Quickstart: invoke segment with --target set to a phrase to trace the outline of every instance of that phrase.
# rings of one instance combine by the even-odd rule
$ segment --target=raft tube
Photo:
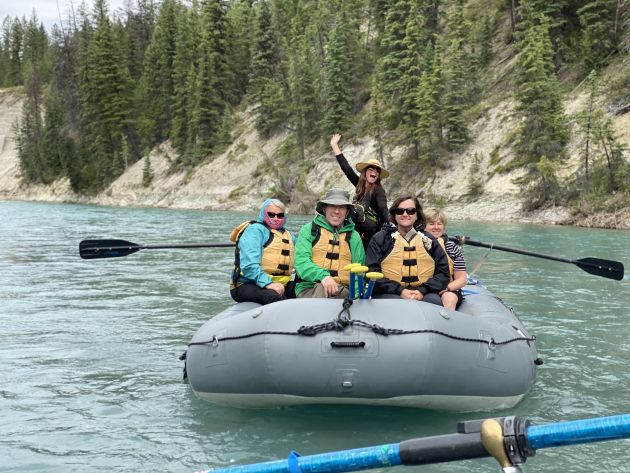
[[[330,299],[292,299],[263,306],[253,303],[239,303],[215,316],[204,324],[193,337],[186,354],[185,371],[194,392],[199,398],[218,404],[238,407],[257,408],[306,404],[354,404],[411,407],[462,412],[491,410],[513,407],[523,398],[534,382],[539,361],[534,340],[510,308],[483,286],[469,282],[464,289],[465,298],[459,310],[453,311],[429,303],[396,299],[356,300],[351,303]]]

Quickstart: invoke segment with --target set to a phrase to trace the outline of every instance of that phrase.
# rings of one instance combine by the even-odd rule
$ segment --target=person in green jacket
[[[351,263],[364,264],[365,254],[360,236],[355,230],[355,225],[351,218],[353,207],[349,192],[333,188],[317,203],[316,210],[318,214],[313,220],[300,229],[295,250],[295,268],[298,279],[296,290],[297,297],[344,298],[348,296],[349,271],[342,268]]]

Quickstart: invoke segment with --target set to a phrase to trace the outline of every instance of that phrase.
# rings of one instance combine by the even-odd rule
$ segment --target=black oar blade
[[[589,257],[580,259],[574,262],[576,265],[588,273],[597,275],[603,277],[620,281],[624,276],[624,267],[622,263],[615,261]]]
[[[89,259],[106,258],[127,256],[140,250],[142,248],[133,243],[123,240],[116,240],[111,239],[107,240],[85,240],[81,241],[79,247],[80,257],[84,259]]]

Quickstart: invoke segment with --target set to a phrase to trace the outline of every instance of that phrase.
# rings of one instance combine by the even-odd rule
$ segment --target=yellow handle
[[[351,263],[341,268],[344,270],[349,271],[353,268],[358,266],[362,266],[358,263]]]
[[[363,273],[367,272],[369,268],[366,266],[358,265],[350,268],[350,272],[357,274],[358,273]]]
[[[377,272],[368,272],[366,275],[367,278],[373,280],[379,279],[384,277],[383,273]]]

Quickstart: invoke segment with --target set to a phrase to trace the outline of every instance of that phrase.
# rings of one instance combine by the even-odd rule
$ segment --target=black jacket
[[[372,208],[378,217],[378,229],[385,223],[389,221],[389,215],[387,205],[387,199],[385,191],[381,185],[377,185],[372,192],[369,206]],[[343,154],[338,154],[336,158],[342,170],[351,183],[356,187],[359,181],[359,176],[348,162]]]
[[[450,281],[450,277],[447,256],[439,243],[432,235],[425,231],[421,230],[417,230],[419,234],[424,235],[430,238],[432,242],[431,248],[428,252],[435,262],[435,268],[433,276],[419,286],[411,289],[417,289],[424,295],[431,293],[438,293],[446,288]],[[368,246],[366,254],[366,263],[370,272],[374,271],[381,272],[381,263],[393,249],[394,245],[393,234],[397,229],[393,224],[387,224],[380,231],[373,236]],[[383,278],[376,281],[374,289],[374,294],[391,294],[400,295],[402,291],[405,287],[399,283],[386,278]]]

